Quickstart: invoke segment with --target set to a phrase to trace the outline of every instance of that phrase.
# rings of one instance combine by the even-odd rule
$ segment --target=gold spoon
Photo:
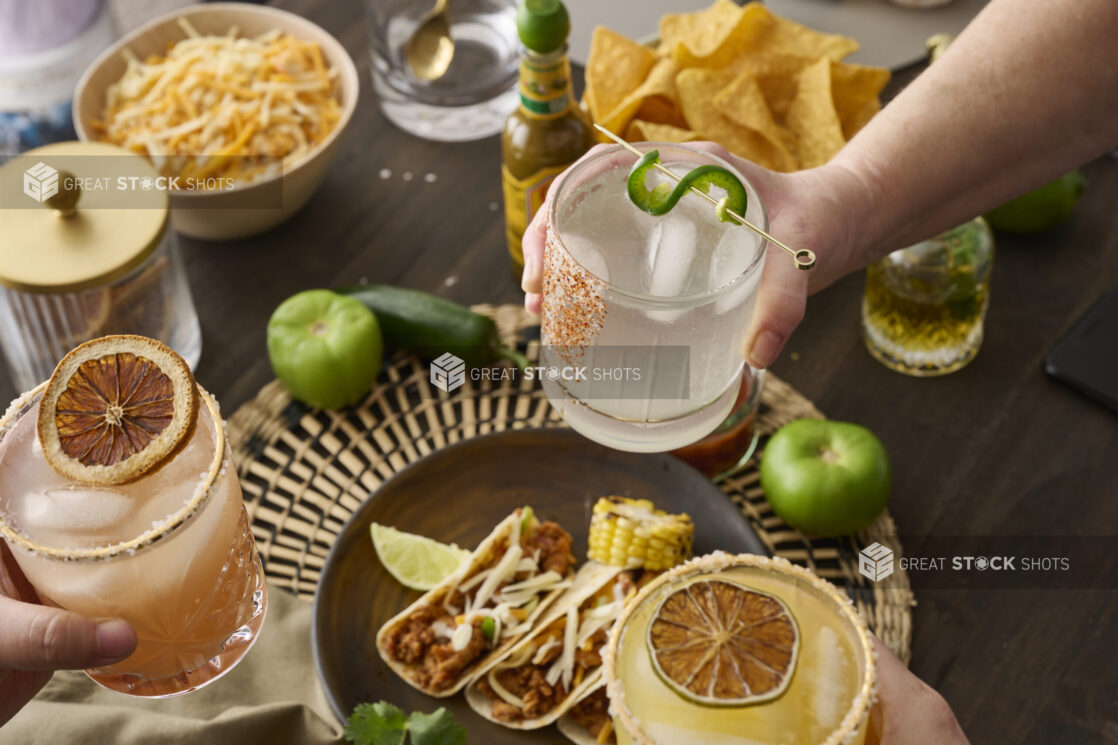
[[[422,19],[405,45],[405,57],[414,75],[421,80],[428,81],[438,80],[447,72],[455,52],[455,44],[451,37],[448,15],[450,0],[436,0],[436,4]]]

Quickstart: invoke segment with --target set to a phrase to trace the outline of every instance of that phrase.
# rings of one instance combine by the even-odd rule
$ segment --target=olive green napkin
[[[103,689],[79,672],[57,672],[42,692],[0,730],[0,743],[26,745],[166,745],[243,745],[251,743],[315,745],[337,745],[342,742],[341,731],[320,688],[313,664],[310,632],[312,607],[288,592],[270,587],[267,614],[258,642],[232,672],[199,691],[164,700],[140,700]]]

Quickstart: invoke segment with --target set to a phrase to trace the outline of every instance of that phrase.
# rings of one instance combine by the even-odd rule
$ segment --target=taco
[[[617,741],[609,711],[609,701],[603,679],[598,687],[584,693],[581,699],[573,704],[556,722],[557,728],[569,740],[577,745],[614,745]]]
[[[589,561],[579,572],[572,586],[528,635],[473,680],[466,689],[467,702],[480,715],[494,722],[516,729],[537,729],[555,721],[586,693],[602,683],[601,656],[612,624],[620,616],[627,597],[636,586],[636,573]]]
[[[390,669],[418,690],[436,697],[451,696],[502,656],[534,627],[534,623],[572,583],[576,560],[571,551],[572,536],[555,522],[540,522],[529,507],[524,507],[503,520],[452,576],[384,624],[377,634],[377,650]]]

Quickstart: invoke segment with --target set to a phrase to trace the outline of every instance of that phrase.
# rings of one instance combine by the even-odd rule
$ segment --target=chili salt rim
[[[807,569],[792,563],[782,557],[769,557],[752,554],[733,554],[717,551],[705,556],[697,557],[664,573],[645,586],[627,605],[611,629],[609,640],[603,655],[603,664],[610,714],[621,722],[629,735],[640,745],[662,745],[647,735],[641,727],[639,720],[626,706],[620,680],[614,674],[622,631],[633,612],[660,587],[693,573],[700,574],[742,566],[773,570],[780,574],[791,575],[802,580],[832,600],[857,631],[865,659],[865,669],[860,687],[841,723],[820,745],[850,745],[861,727],[868,722],[870,711],[877,698],[876,654],[867,624],[850,599],[833,585]]]
[[[208,471],[190,499],[168,518],[135,538],[107,546],[78,549],[61,549],[39,544],[11,526],[8,521],[0,518],[0,535],[10,544],[54,560],[72,561],[108,560],[125,553],[131,554],[171,535],[191,518],[209,499],[225,469],[231,465],[231,453],[217,402],[197,383],[198,395],[209,412],[214,424],[214,456]],[[34,398],[45,390],[47,383],[42,383],[13,402],[0,421],[0,439],[24,415],[35,405]]]

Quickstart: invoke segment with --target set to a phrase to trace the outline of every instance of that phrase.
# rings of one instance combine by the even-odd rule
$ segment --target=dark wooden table
[[[1118,535],[1118,418],[1044,376],[1040,363],[1045,353],[1102,291],[1118,284],[1118,161],[1104,158],[1084,168],[1090,184],[1071,222],[1051,234],[1026,239],[1000,235],[984,347],[972,365],[944,379],[918,380],[892,373],[869,357],[858,334],[863,277],[852,275],[810,300],[806,318],[773,371],[811,398],[828,417],[864,423],[882,438],[892,458],[895,482],[890,509],[908,546],[965,547],[985,535]],[[198,377],[230,413],[272,378],[265,350],[264,327],[274,306],[296,291],[366,280],[427,289],[464,303],[521,301],[521,293],[509,270],[504,240],[497,137],[463,145],[425,142],[396,130],[381,116],[371,92],[361,3],[287,0],[279,4],[308,16],[339,38],[358,62],[364,88],[347,138],[322,188],[299,215],[271,233],[234,244],[181,240],[205,339]],[[912,670],[946,696],[973,743],[1118,744],[1118,593],[1111,589],[922,589],[920,574],[911,576],[916,594]],[[6,371],[0,371],[0,399],[15,395]]]

